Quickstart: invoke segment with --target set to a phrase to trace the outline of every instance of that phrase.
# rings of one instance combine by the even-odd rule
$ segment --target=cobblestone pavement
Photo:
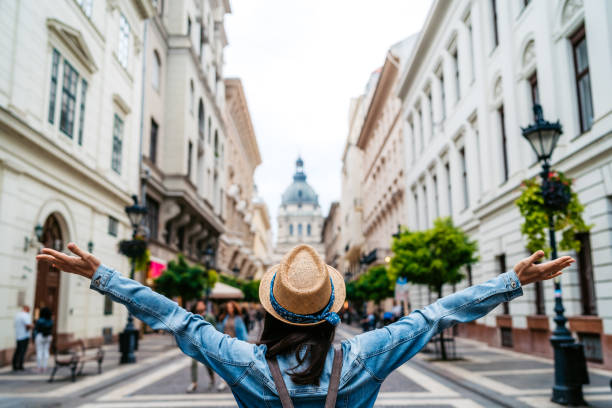
[[[0,407],[69,407],[102,408],[169,407],[236,407],[235,401],[227,388],[220,391],[210,387],[210,381],[206,369],[199,364],[199,383],[196,392],[188,395],[185,391],[190,381],[190,359],[182,355],[176,347],[172,337],[165,335],[148,335],[140,344],[137,365],[118,366],[119,356],[116,345],[105,347],[106,356],[102,375],[97,375],[95,363],[86,364],[83,376],[74,383],[69,380],[69,370],[60,371],[56,382],[48,384],[48,375],[35,374],[32,363],[27,364],[28,370],[25,374],[12,374],[9,368],[0,369]],[[461,360],[450,362],[434,361],[430,355],[421,353],[390,375],[383,384],[375,407],[436,407],[443,408],[512,407],[560,407],[549,402],[553,371],[551,361],[508,351],[488,347],[480,343],[458,339],[457,352]],[[586,401],[593,407],[612,407],[612,394],[608,385],[612,372],[590,369],[591,384],[585,388]],[[343,325],[337,330],[338,340],[360,333],[356,328]]]

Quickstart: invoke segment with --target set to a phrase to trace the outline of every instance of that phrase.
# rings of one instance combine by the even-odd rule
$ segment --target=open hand
[[[524,259],[515,265],[514,269],[520,281],[521,285],[524,285],[539,281],[551,279],[561,275],[562,274],[562,270],[571,265],[575,260],[569,256],[564,256],[551,261],[539,264],[534,263],[544,257],[544,252],[542,250],[537,251],[529,257]]]
[[[78,256],[70,256],[49,248],[43,248],[40,254],[36,256],[36,260],[47,262],[51,264],[55,267],[63,271],[73,273],[91,279],[97,269],[101,263],[99,259],[98,259],[90,253],[82,250],[74,243],[69,243],[67,247],[73,253]]]

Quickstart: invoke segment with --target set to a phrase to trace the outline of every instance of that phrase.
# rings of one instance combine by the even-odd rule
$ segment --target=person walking
[[[42,374],[46,371],[49,355],[49,351],[52,339],[52,331],[53,327],[52,314],[51,310],[47,307],[43,307],[40,311],[40,317],[36,321],[33,332],[35,343],[36,351],[37,371]]]
[[[23,365],[30,337],[30,331],[32,328],[32,322],[30,314],[30,309],[28,305],[23,305],[22,310],[17,313],[14,319],[15,332],[16,336],[16,348],[13,355],[12,362],[12,367],[13,371],[23,371],[24,369]]]
[[[196,301],[192,308],[191,312],[198,315],[203,317],[205,321],[209,323],[214,326],[216,325],[216,321],[215,316],[207,312],[206,302],[201,299]],[[188,387],[186,391],[188,393],[192,393],[196,391],[198,383],[198,362],[196,359],[192,359],[191,366],[191,383]],[[215,383],[215,375],[213,370],[207,365],[205,365],[207,369],[209,376],[210,382],[209,386],[209,390],[213,390]]]
[[[101,263],[99,259],[70,242],[67,248],[77,256],[71,256],[45,247],[36,260],[48,262],[63,271],[84,276],[91,281],[90,288],[126,306],[131,313],[153,328],[166,330],[174,335],[181,350],[186,354],[208,365],[229,384],[238,406],[242,408],[269,406],[288,408],[342,407],[361,408],[373,406],[385,378],[421,350],[433,336],[459,322],[470,322],[485,315],[501,303],[511,301],[523,294],[523,285],[557,277],[575,260],[566,256],[544,263],[536,264],[544,255],[544,251],[538,251],[516,264],[514,268],[485,282],[448,295],[384,328],[368,332],[343,341],[339,347],[332,347],[336,326],[340,323],[339,312],[344,302],[346,291],[342,274],[326,264],[312,247],[305,245],[296,246],[276,265],[269,269],[262,277],[259,289],[259,297],[265,311],[263,332],[257,344],[248,343],[219,332],[201,317],[184,310],[174,302]]]
[[[245,324],[241,316],[241,310],[236,302],[230,301],[225,304],[225,310],[220,316],[220,322],[218,325],[218,330],[232,338],[236,338],[242,341],[246,341],[248,336]],[[220,381],[217,387],[217,391],[223,391],[227,385],[225,381]]]

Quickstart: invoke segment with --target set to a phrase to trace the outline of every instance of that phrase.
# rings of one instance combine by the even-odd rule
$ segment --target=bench
[[[73,383],[76,379],[76,376],[82,374],[84,364],[89,361],[97,361],[98,365],[98,374],[100,374],[102,370],[102,363],[104,356],[104,352],[101,347],[90,351],[86,350],[84,340],[77,340],[60,344],[56,347],[54,357],[55,361],[55,365],[50,377],[49,382],[52,382],[59,367],[70,367],[71,371],[71,379]]]

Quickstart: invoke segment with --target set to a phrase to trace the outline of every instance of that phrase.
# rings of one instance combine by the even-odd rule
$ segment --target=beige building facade
[[[339,269],[342,262],[342,255],[343,251],[342,244],[342,234],[339,202],[336,201],[331,204],[328,214],[325,218],[322,231],[322,240],[325,251],[323,255],[326,263],[334,268]]]
[[[0,260],[3,265],[0,282],[0,364],[7,362],[15,345],[13,318],[22,305],[30,305],[35,319],[43,306],[53,311],[55,341],[81,338],[91,345],[109,341],[125,326],[126,310],[90,292],[88,282],[81,277],[61,273],[47,264],[36,262],[35,257],[42,245],[64,251],[68,242],[74,241],[125,274],[129,272],[128,260],[117,252],[118,240],[131,237],[131,227],[123,209],[139,191],[138,170],[144,25],[144,21],[155,13],[149,1],[119,1],[110,2],[88,2],[66,1],[49,2],[7,1],[0,4],[0,91]]]
[[[261,163],[261,159],[242,84],[239,79],[225,79],[226,93],[226,102],[225,119],[227,134],[227,144],[226,159],[227,165],[225,187],[226,194],[225,205],[225,232],[220,239],[219,254],[217,267],[220,272],[235,274],[243,278],[251,278],[257,273],[261,261],[254,253],[255,237],[254,214],[254,172],[257,166]]]
[[[398,225],[406,223],[407,217],[405,194],[405,163],[403,129],[404,123],[400,118],[401,102],[396,94],[399,74],[413,47],[417,36],[412,36],[396,44],[390,48],[378,77],[356,145],[363,152],[362,173],[362,200],[363,210],[362,229],[364,237],[361,264],[367,267],[374,264],[383,263],[392,254],[390,249],[392,236],[398,229]]]
[[[270,216],[268,208],[265,202],[260,197],[256,197],[253,201],[253,218],[252,227],[254,232],[253,245],[253,253],[255,257],[256,272],[253,278],[257,280],[261,279],[263,274],[273,263],[273,250],[272,229]]]
[[[159,271],[180,253],[192,262],[204,264],[206,251],[213,251],[218,261],[219,238],[224,233],[225,216],[227,130],[224,114],[226,105],[225,86],[222,76],[224,46],[228,45],[224,29],[224,16],[231,12],[228,1],[197,0],[155,1],[156,13],[146,24],[146,53],[144,109],[142,124],[144,132],[142,147],[143,167],[149,174],[146,183],[147,222],[151,259],[156,268],[150,271],[149,282],[156,277],[152,271]]]

